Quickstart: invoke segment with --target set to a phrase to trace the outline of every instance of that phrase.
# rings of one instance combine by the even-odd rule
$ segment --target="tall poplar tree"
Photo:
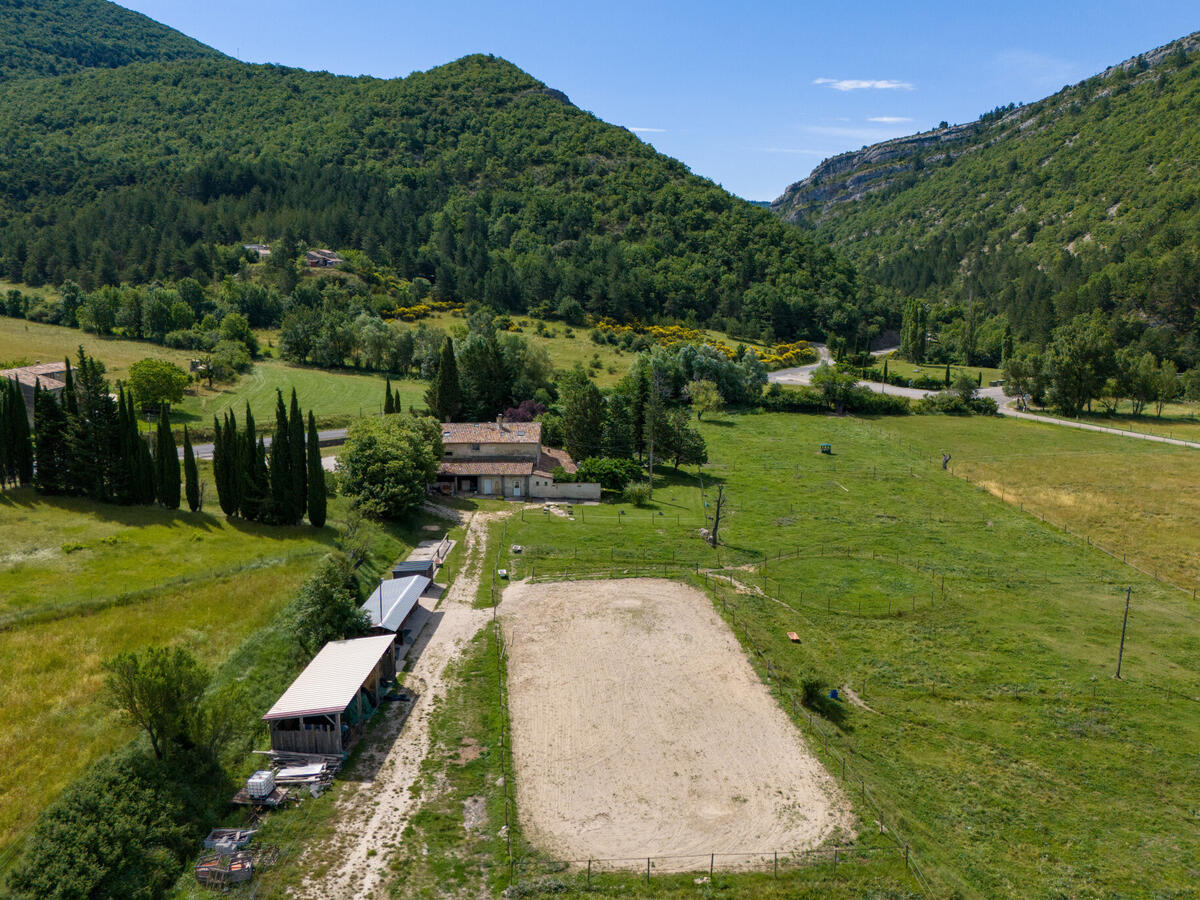
[[[189,508],[193,513],[201,510],[201,500],[197,465],[188,429],[185,424],[184,429],[184,464],[185,496]]]
[[[325,486],[324,471],[322,465],[318,435],[313,414],[310,409],[308,416],[307,480],[308,486],[308,496],[307,501],[309,522],[317,529],[325,525],[327,500]]]

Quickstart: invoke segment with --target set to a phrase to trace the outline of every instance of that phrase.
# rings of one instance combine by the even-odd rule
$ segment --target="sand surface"
[[[506,634],[517,804],[526,835],[545,851],[566,860],[629,858],[630,867],[645,865],[645,857],[780,852],[812,848],[831,838],[850,839],[853,825],[848,803],[751,667],[734,636],[703,593],[684,585],[661,579],[622,579],[606,581],[509,585],[499,609]],[[655,860],[659,870],[694,868],[694,860]]]

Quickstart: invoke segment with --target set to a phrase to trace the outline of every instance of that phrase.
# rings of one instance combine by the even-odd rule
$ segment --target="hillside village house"
[[[40,385],[42,389],[51,392],[58,400],[64,390],[67,367],[64,361],[50,363],[0,370],[0,378],[6,378],[17,381],[22,393],[30,423],[33,423],[33,409],[35,385]]]
[[[442,426],[443,458],[437,477],[444,490],[456,494],[469,493],[508,498],[599,500],[601,487],[595,483],[556,483],[552,474],[559,465],[568,474],[576,471],[576,464],[565,451],[542,446],[542,423],[505,422],[501,416],[495,423],[446,423]]]
[[[306,263],[309,267],[333,267],[339,265],[344,261],[342,257],[334,251],[327,249],[317,249],[306,251],[305,255]]]

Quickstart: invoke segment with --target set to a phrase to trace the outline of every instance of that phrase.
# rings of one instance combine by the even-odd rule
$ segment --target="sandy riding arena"
[[[693,588],[659,578],[540,584],[516,583],[506,589],[500,609],[508,644],[509,693],[518,811],[528,837],[549,853],[568,860],[803,850],[835,836],[850,838],[851,816],[831,777],[807,749],[800,733],[771,697],[707,597]],[[682,860],[659,868],[683,868],[690,864]]]

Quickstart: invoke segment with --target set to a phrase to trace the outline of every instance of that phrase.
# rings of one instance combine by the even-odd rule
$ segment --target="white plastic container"
[[[272,770],[261,770],[254,773],[247,781],[247,792],[252,799],[262,799],[268,797],[275,790],[275,776]]]

